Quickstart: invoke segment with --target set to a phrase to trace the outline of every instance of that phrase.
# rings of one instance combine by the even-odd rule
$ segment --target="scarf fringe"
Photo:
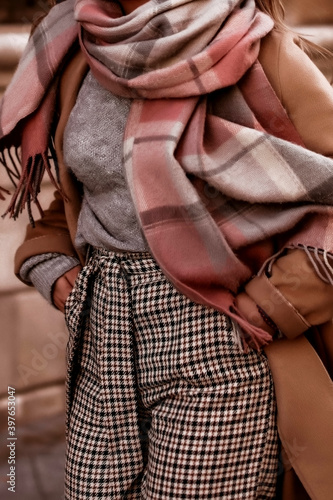
[[[303,250],[306,254],[314,269],[318,277],[323,281],[328,284],[333,285],[333,266],[332,268],[333,260],[333,256],[331,252],[321,249],[315,247],[299,244],[292,248],[299,248]]]
[[[46,151],[28,158],[20,173],[19,169],[21,162],[19,148],[14,148],[14,154],[10,147],[0,153],[0,161],[4,166],[11,181],[15,188],[15,191],[6,212],[2,215],[3,218],[7,216],[16,220],[26,207],[30,223],[34,227],[34,218],[32,208],[32,203],[36,206],[41,218],[44,214],[43,210],[39,202],[38,198],[41,188],[41,183],[46,171],[51,182],[60,193],[64,197],[59,181],[58,169],[53,152],[53,147],[51,144],[50,149],[50,155]],[[10,195],[8,190],[0,187],[0,197],[4,199],[1,193],[3,191]],[[52,171],[52,163],[55,170],[55,176]]]
[[[272,272],[272,267],[277,260],[289,249],[300,249],[305,252],[311,264],[314,271],[321,280],[328,284],[333,285],[333,255],[330,251],[315,247],[299,243],[297,244],[291,244],[284,247],[264,262],[258,274],[259,275],[266,273],[271,276]]]

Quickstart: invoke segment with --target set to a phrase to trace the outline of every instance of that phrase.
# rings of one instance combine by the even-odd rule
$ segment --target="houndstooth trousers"
[[[235,340],[232,324],[227,316],[207,307],[195,303],[177,291],[165,277],[149,253],[118,253],[95,249],[76,281],[74,289],[67,300],[65,314],[69,332],[67,351],[67,450],[65,480],[65,498],[69,500],[122,499],[178,500],[233,499],[274,499],[278,462],[278,442],[276,424],[276,411],[273,385],[265,354],[250,350],[246,355]]]

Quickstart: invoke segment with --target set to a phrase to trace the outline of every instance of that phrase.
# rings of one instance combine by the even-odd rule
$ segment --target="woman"
[[[37,199],[41,176],[46,168],[58,189],[50,209],[27,229],[27,238],[16,254],[16,272],[25,282],[32,283],[65,314],[70,334],[68,349],[66,498],[234,499],[275,498],[278,469],[278,442],[274,391],[268,362],[261,348],[276,336],[301,334],[311,326],[331,321],[333,301],[331,255],[333,244],[330,229],[333,198],[328,184],[331,178],[333,90],[278,21],[279,2],[201,0],[143,1],[68,0],[53,8],[34,33],[19,69],[1,104],[1,148],[22,145],[22,174],[8,211],[14,216]],[[47,156],[49,147],[57,164],[57,175],[54,179]],[[12,175],[9,159],[4,164]]]

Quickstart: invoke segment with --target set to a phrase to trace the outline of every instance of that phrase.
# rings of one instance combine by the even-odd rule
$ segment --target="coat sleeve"
[[[72,257],[78,258],[77,253],[72,243],[71,237],[68,229],[64,209],[64,202],[60,194],[56,191],[54,195],[54,199],[51,203],[49,208],[44,213],[44,217],[36,221],[34,228],[30,225],[27,227],[24,241],[15,254],[15,273],[20,280],[20,270],[23,263],[30,257],[47,253],[57,253],[66,255]]]
[[[302,250],[294,249],[289,251],[274,262],[270,274],[264,272],[260,276],[254,277],[236,297],[235,302],[236,306],[252,324],[259,326],[273,335],[277,329],[285,336],[291,339],[303,333],[311,327],[321,325],[332,320],[333,316],[333,286],[318,277],[306,253]]]
[[[57,253],[77,258],[84,264],[84,255],[79,254],[75,249],[73,244],[75,237],[78,217],[80,210],[82,198],[82,194],[78,183],[64,164],[62,143],[64,130],[70,113],[75,103],[77,94],[83,80],[88,70],[87,64],[83,55],[79,49],[64,68],[59,84],[58,103],[60,114],[56,128],[54,141],[59,169],[60,184],[65,194],[65,199],[57,190],[49,208],[41,219],[35,222],[35,227],[27,226],[25,239],[17,251],[15,257],[15,274],[19,277],[20,269],[23,263],[29,258],[46,253]]]
[[[260,51],[259,60],[270,83],[303,141],[305,147],[324,156],[333,157],[333,88],[317,67],[297,44],[297,36],[292,33],[281,33],[274,31],[264,38]]]
[[[265,273],[253,278],[238,295],[235,300],[235,305],[248,320],[273,334],[277,328],[287,337],[292,338],[304,332],[312,325],[320,325],[331,321],[333,317],[333,286],[319,278],[305,251],[294,249],[284,253],[273,265],[269,276]],[[333,90],[329,83],[308,57],[299,47],[294,34],[273,32],[263,40],[259,58],[268,79],[307,148],[325,156],[333,157]]]

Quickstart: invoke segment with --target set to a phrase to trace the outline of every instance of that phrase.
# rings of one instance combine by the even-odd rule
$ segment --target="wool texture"
[[[254,0],[196,0],[152,0],[127,16],[123,16],[116,2],[97,0],[68,0],[53,9],[34,34],[12,83],[3,99],[0,122],[0,142],[4,143],[21,132],[23,171],[16,193],[9,210],[15,216],[24,202],[37,196],[42,163],[48,146],[49,129],[53,119],[52,98],[57,76],[62,66],[62,58],[78,40],[96,80],[112,93],[133,99],[125,133],[124,162],[128,182],[139,219],[151,251],[166,275],[178,289],[195,301],[209,305],[234,317],[250,335],[246,340],[258,347],[271,340],[265,332],[249,325],[232,308],[234,294],[279,247],[296,245],[313,246],[328,252],[333,251],[332,213],[333,193],[330,187],[333,171],[333,161],[305,149],[297,133],[272,89],[257,59],[261,40],[273,27],[273,21],[256,8]],[[36,126],[45,120],[45,135],[36,139]]]
[[[52,297],[53,286],[57,279],[76,266],[77,266],[81,263],[76,258],[62,254],[56,253],[46,253],[34,256],[26,260],[23,264],[20,270],[20,278],[27,283],[31,283],[50,304],[53,304]]]
[[[64,132],[63,145],[63,156],[66,167],[70,169],[83,187],[83,199],[75,239],[75,245],[84,255],[87,245],[100,248],[116,249],[122,251],[147,251],[148,247],[144,239],[131,196],[126,182],[122,159],[123,137],[130,106],[130,100],[116,96],[105,89],[97,82],[93,75],[89,72],[82,84],[74,107],[71,112]]]

